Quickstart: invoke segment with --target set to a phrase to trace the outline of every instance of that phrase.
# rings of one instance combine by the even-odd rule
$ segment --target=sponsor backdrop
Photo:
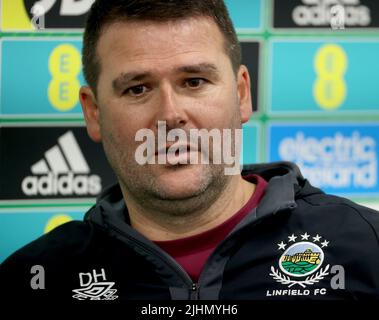
[[[296,162],[309,180],[329,193],[344,196],[373,207],[379,208],[379,180],[378,165],[379,143],[379,29],[379,2],[374,0],[226,0],[242,45],[243,61],[249,68],[252,80],[253,114],[250,121],[244,126],[243,163],[251,163],[284,160]],[[108,165],[101,146],[92,142],[87,136],[78,99],[78,89],[84,82],[81,66],[81,39],[85,18],[93,0],[2,0],[0,14],[0,46],[1,50],[0,89],[0,262],[15,250],[55,227],[70,220],[80,220],[102,189],[116,180]]]

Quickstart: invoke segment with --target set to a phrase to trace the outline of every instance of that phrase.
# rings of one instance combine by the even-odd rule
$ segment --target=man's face
[[[251,112],[251,103],[249,93],[249,75],[243,66],[237,77],[233,71],[231,62],[225,51],[223,37],[216,24],[209,18],[191,18],[176,22],[119,22],[106,26],[98,42],[97,53],[100,61],[101,71],[98,81],[98,93],[93,107],[88,108],[88,96],[80,94],[90,136],[96,141],[102,141],[106,153],[110,163],[119,179],[123,191],[140,201],[178,201],[195,198],[200,195],[223,187],[227,180],[222,165],[202,164],[173,165],[167,164],[151,164],[139,165],[135,159],[135,152],[141,142],[135,141],[136,132],[141,129],[150,129],[157,135],[157,121],[166,121],[167,130],[181,128],[187,132],[191,129],[210,129],[240,128],[242,122],[247,122]]]

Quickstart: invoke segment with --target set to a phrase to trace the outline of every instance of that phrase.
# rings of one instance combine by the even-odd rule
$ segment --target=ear
[[[238,72],[237,77],[237,88],[239,101],[239,105],[242,124],[249,120],[252,113],[252,105],[250,89],[250,78],[248,70],[246,66],[241,65]]]
[[[101,135],[99,115],[99,109],[96,100],[95,96],[92,90],[89,86],[82,86],[79,93],[79,97],[83,112],[85,118],[87,129],[88,134],[93,141],[97,142],[101,142]]]

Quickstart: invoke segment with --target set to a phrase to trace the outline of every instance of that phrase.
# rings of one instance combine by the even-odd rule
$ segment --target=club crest
[[[318,235],[312,236],[306,233],[298,235],[293,234],[286,239],[277,244],[278,246],[278,250],[283,251],[278,261],[278,266],[271,266],[271,271],[270,275],[275,281],[287,286],[290,288],[297,285],[303,288],[316,283],[323,279],[329,274],[330,265],[325,265],[325,259],[324,248],[328,247],[329,243],[330,242]]]
[[[324,258],[324,254],[322,250],[318,245],[311,242],[299,242],[290,246],[282,255],[279,260],[279,266],[281,270],[286,274],[290,276],[297,277],[301,277],[309,275],[317,271],[322,265]]]

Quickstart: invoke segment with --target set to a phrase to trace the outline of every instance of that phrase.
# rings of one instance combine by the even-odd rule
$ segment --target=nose
[[[188,120],[185,110],[183,105],[181,105],[181,100],[177,93],[173,89],[171,85],[166,83],[161,86],[160,91],[157,116],[156,122],[156,126],[158,126],[158,121],[165,121],[166,123],[167,129],[171,129],[183,127],[187,124]]]

